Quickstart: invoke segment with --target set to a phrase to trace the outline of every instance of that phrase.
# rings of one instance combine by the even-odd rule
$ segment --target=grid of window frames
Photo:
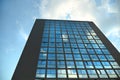
[[[36,80],[38,79],[45,78],[86,78],[119,78],[120,76],[120,67],[115,60],[111,54],[107,49],[105,46],[94,31],[90,26],[88,22],[82,22],[64,21],[51,21],[47,20],[49,21],[45,21],[45,24],[42,39],[39,57],[38,64],[36,72]]]

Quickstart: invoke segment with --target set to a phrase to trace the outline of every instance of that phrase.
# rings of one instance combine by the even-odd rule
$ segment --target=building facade
[[[93,22],[87,21],[80,21],[60,20],[39,19],[37,19],[34,25],[29,37],[22,54],[20,59],[13,76],[11,80],[75,80],[79,79],[84,80],[100,80],[100,79],[104,80],[108,80],[112,79],[113,80],[120,79],[120,54],[110,42],[104,35],[96,26]]]

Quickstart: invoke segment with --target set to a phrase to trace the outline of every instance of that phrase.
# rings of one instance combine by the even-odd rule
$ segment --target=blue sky
[[[31,30],[33,25],[36,18],[40,18],[48,19],[46,18],[53,19],[61,19],[78,20],[82,20],[93,21],[113,44],[120,52],[120,8],[119,3],[120,5],[120,0],[0,0],[0,24],[0,61],[1,65],[0,70],[1,74],[0,75],[0,80],[10,80],[12,76],[24,47],[29,34]]]

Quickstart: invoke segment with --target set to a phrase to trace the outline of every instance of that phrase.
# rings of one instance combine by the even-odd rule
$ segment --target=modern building
[[[13,75],[12,80],[80,80],[111,80],[109,79],[115,80],[120,79],[120,54],[116,49],[104,35],[93,22],[89,21],[80,21],[60,20],[39,19],[37,19],[34,25],[29,37],[22,54],[20,58],[19,62]]]

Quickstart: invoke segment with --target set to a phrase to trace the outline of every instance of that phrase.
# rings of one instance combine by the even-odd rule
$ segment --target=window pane
[[[87,55],[82,55],[83,60],[90,60],[89,56]]]
[[[79,79],[80,78],[88,78],[87,74],[85,70],[78,70]]]
[[[96,69],[97,68],[103,68],[100,62],[93,62],[93,63]]]
[[[76,71],[75,69],[68,69],[68,78],[77,78]]]
[[[60,68],[65,68],[65,62],[63,61],[57,61],[57,67]]]
[[[66,70],[64,69],[58,69],[58,78],[66,78]]]
[[[75,68],[74,63],[73,61],[67,61],[67,68]]]
[[[77,60],[81,60],[81,58],[80,54],[74,54],[74,59]]]
[[[47,69],[47,78],[56,78],[56,70],[54,69]]]
[[[107,60],[104,55],[98,55],[99,59],[102,60]]]
[[[79,61],[76,61],[76,64],[77,68],[84,68],[83,62]]]
[[[48,61],[48,66],[47,64],[48,68],[55,68],[56,66],[55,61]]]
[[[40,53],[39,58],[40,59],[46,59],[47,58],[47,54],[45,53]]]
[[[55,54],[48,53],[48,60],[55,60]]]
[[[95,55],[90,55],[91,59],[94,60],[98,60],[98,57]]]
[[[88,74],[90,78],[98,78],[95,70],[87,70]]]
[[[45,69],[37,69],[36,76],[38,78],[44,78],[45,76]]]
[[[44,60],[40,60],[42,61],[38,61],[38,67],[40,67],[41,69],[41,67],[45,68],[46,66],[46,61]]]
[[[105,71],[103,70],[97,70],[97,72],[100,78],[108,78],[108,77]]]
[[[64,60],[64,54],[57,54],[57,60]]]
[[[114,71],[115,70],[106,70],[110,78],[117,78],[117,76]]]
[[[113,55],[106,55],[107,59],[110,60],[116,60],[111,56]]]
[[[105,69],[106,68],[111,68],[110,64],[108,63],[110,62],[102,62],[102,63]]]
[[[115,70],[119,77],[120,77],[120,70]]]
[[[91,62],[89,61],[85,61],[84,63],[87,69],[88,68],[93,68],[93,66]]]
[[[111,64],[113,68],[120,68],[120,67],[117,62],[110,62],[110,64]]]
[[[73,60],[72,54],[65,54],[66,58],[66,60]]]

